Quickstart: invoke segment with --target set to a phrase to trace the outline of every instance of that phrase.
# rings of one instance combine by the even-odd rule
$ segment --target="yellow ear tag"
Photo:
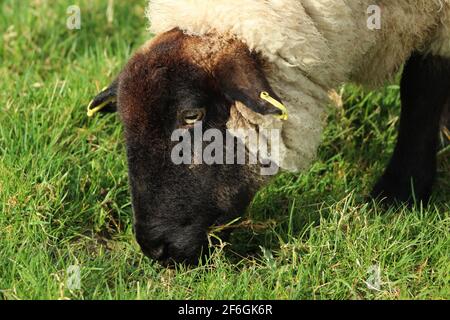
[[[283,104],[272,97],[270,95],[268,92],[261,92],[260,98],[266,101],[278,109],[279,109],[282,111],[282,115],[276,116],[275,117],[279,119],[284,121],[288,120],[288,111],[286,107]]]
[[[110,103],[116,102],[116,97],[113,97],[105,101],[96,107],[92,108],[93,101],[92,100],[88,107],[87,111],[87,115],[89,118],[93,117],[99,112],[102,110]],[[105,88],[101,91],[104,91],[108,88]]]
[[[105,108],[108,104],[116,101],[115,97],[110,99],[106,100],[106,101],[94,108],[92,108],[92,106],[93,102],[92,101],[88,107],[87,114],[88,117],[93,117],[99,112]]]

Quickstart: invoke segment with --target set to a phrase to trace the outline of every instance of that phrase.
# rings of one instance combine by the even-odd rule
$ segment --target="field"
[[[394,148],[400,108],[399,87],[394,84],[373,92],[350,86],[343,89],[343,107],[330,107],[330,123],[317,161],[309,171],[300,175],[284,174],[258,195],[240,223],[229,243],[215,249],[211,261],[195,268],[165,269],[144,257],[134,239],[124,144],[120,122],[116,114],[88,119],[85,112],[86,105],[97,92],[111,81],[133,52],[149,38],[144,17],[145,0],[116,1],[112,18],[107,18],[107,1],[75,1],[81,8],[81,30],[70,30],[66,27],[67,9],[74,2],[67,0],[0,0],[0,299],[432,299],[450,299],[450,153],[444,149],[439,154],[439,176],[431,204],[426,207],[384,209],[365,199],[372,185],[381,174]],[[79,272],[81,280],[73,279]]]

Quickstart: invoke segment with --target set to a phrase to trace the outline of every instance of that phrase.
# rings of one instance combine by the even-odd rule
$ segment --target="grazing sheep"
[[[151,31],[158,35],[135,54],[114,84],[95,99],[91,107],[111,106],[117,98],[119,111],[125,128],[137,239],[146,255],[164,262],[169,260],[195,262],[205,244],[207,227],[230,221],[245,210],[256,192],[271,179],[260,174],[259,165],[208,165],[204,164],[176,165],[171,161],[172,131],[181,128],[191,131],[201,122],[204,130],[212,128],[235,131],[244,128],[281,130],[280,157],[271,159],[282,169],[294,172],[305,170],[313,160],[321,140],[330,92],[347,81],[372,86],[378,85],[390,79],[405,63],[401,89],[403,107],[397,148],[387,170],[374,189],[373,196],[408,202],[414,199],[425,200],[429,198],[436,170],[436,155],[441,114],[450,98],[450,0],[368,0],[352,1],[316,0],[151,0],[147,15],[151,23]],[[290,117],[284,121],[272,116],[281,113],[281,100],[287,108]],[[372,28],[369,20],[378,18],[381,26]],[[263,99],[263,92],[273,100]]]

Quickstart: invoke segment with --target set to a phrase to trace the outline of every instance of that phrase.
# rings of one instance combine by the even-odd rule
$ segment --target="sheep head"
[[[211,226],[227,223],[243,214],[257,191],[269,178],[260,174],[261,163],[251,164],[207,164],[196,159],[195,144],[187,151],[193,162],[180,164],[173,161],[174,148],[178,143],[172,140],[174,132],[178,130],[194,136],[197,129],[202,134],[211,128],[226,136],[227,126],[231,117],[239,117],[232,107],[239,101],[253,112],[265,116],[279,115],[281,110],[260,97],[261,92],[266,92],[272,97],[279,100],[267,81],[259,57],[250,51],[247,46],[231,37],[221,37],[214,35],[197,36],[189,35],[175,29],[152,40],[134,55],[122,72],[117,81],[97,98],[97,104],[117,93],[117,105],[124,125],[137,241],[146,255],[164,263],[172,261],[194,263],[207,251],[207,232]],[[209,145],[202,140],[200,150]],[[225,143],[223,143],[223,154],[227,152]],[[241,123],[245,126],[245,119],[240,119]]]

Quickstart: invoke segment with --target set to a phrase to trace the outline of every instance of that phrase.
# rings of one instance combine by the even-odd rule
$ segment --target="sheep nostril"
[[[149,251],[149,255],[154,259],[159,260],[164,257],[164,256],[166,252],[166,248],[167,248],[165,244],[162,244],[160,245],[150,249]]]

